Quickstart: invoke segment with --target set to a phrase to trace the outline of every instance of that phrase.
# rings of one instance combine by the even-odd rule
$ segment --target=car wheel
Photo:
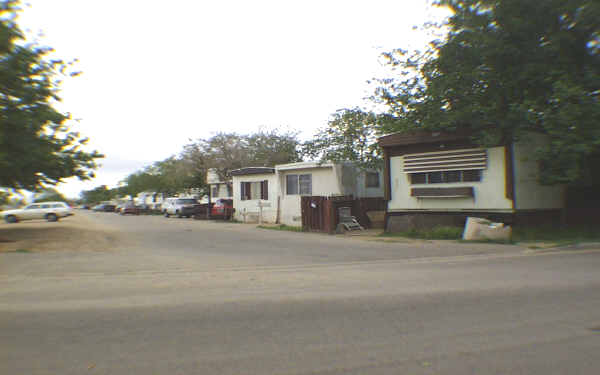
[[[182,218],[182,215],[178,212],[180,211],[176,211],[176,214],[177,218]]]
[[[17,217],[13,215],[9,215],[5,217],[5,221],[8,223],[17,223],[18,221]]]
[[[50,222],[54,222],[58,221],[58,219],[57,215],[51,213],[46,215],[46,220]]]

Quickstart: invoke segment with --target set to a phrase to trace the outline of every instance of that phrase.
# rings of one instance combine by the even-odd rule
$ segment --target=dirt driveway
[[[78,215],[74,217],[64,218],[57,222],[48,222],[40,220],[22,222],[15,224],[0,223],[0,252],[37,252],[63,250],[76,251],[80,250],[89,251],[106,251],[114,248],[121,235],[117,228],[93,221],[84,215]]]

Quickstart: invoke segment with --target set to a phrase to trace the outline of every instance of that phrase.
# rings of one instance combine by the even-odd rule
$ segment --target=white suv
[[[7,223],[16,223],[23,220],[42,219],[53,222],[58,220],[63,217],[74,215],[71,209],[65,202],[43,202],[31,204],[21,209],[9,210],[0,212],[0,214]]]
[[[171,215],[175,215],[178,217],[190,217],[194,215],[200,205],[199,205],[197,200],[192,198],[167,198],[162,204],[163,213],[165,217],[169,217]]]

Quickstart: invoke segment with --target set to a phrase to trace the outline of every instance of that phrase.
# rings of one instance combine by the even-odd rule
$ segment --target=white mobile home
[[[289,225],[298,226],[302,224],[301,209],[301,196],[346,196],[351,195],[355,197],[378,197],[383,195],[383,182],[381,173],[374,171],[365,172],[349,163],[313,162],[301,162],[275,166],[280,188],[280,222]]]
[[[279,195],[279,190],[278,179],[275,173],[275,169],[266,167],[254,167],[234,170],[230,172],[233,183],[233,205],[235,209],[234,219],[245,222],[257,222],[276,223],[278,219]]]
[[[215,199],[222,198],[231,199],[233,196],[232,180],[229,178],[220,177],[216,170],[212,168],[207,170],[207,174],[206,178],[210,191],[211,199]]]
[[[475,145],[463,134],[431,133],[421,132],[410,134],[393,134],[379,138],[379,144],[383,148],[385,162],[384,177],[385,197],[388,202],[386,220],[388,231],[399,231],[420,227],[428,227],[438,225],[461,225],[467,216],[484,217],[513,224],[519,220],[530,220],[547,219],[559,215],[564,203],[564,186],[542,186],[537,182],[538,173],[537,164],[531,154],[536,145],[535,138],[496,147],[482,148]]]
[[[292,226],[302,226],[301,207],[301,196],[328,196],[379,197],[383,196],[383,179],[382,174],[376,171],[365,172],[350,164],[342,164],[310,162],[300,162],[281,165],[277,165],[273,168],[265,167],[242,168],[231,172],[233,183],[233,204],[235,211],[234,217],[238,220],[246,222],[258,222],[262,211],[262,221],[270,223],[280,223]]]

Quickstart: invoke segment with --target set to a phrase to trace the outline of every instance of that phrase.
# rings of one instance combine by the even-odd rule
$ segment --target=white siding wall
[[[218,191],[216,196],[211,196],[211,198],[232,198],[232,197],[228,195],[227,185],[224,183],[219,183],[218,186]],[[210,185],[211,193],[212,195],[212,190],[215,185],[213,184]]]
[[[356,183],[357,183],[356,191],[355,196],[358,197],[370,198],[379,197],[384,197],[384,187],[383,171],[378,171],[379,179],[379,187],[374,188],[370,188],[366,187],[366,177],[365,172],[361,172],[357,177]]]
[[[280,171],[279,179],[281,188],[281,223],[293,226],[302,226],[301,215],[301,195],[286,195],[286,176],[292,174],[312,174],[312,191],[311,195],[316,196],[326,196],[343,194],[337,170],[341,168],[323,167],[321,168],[316,168],[289,170]]]
[[[535,209],[553,209],[562,208],[564,204],[564,195],[565,187],[560,185],[558,186],[543,186],[538,183],[538,165],[533,156],[535,149],[541,145],[543,138],[532,136],[528,138],[527,142],[523,141],[514,145],[515,184],[516,208],[520,210]]]
[[[210,167],[207,171],[206,179],[208,184],[219,183],[217,182],[222,182],[215,169],[211,168]]]
[[[262,202],[270,204],[270,207],[263,207],[263,222],[268,223],[275,223],[277,212],[277,198],[279,190],[277,175],[273,174],[255,174],[243,176],[233,176],[233,206],[235,210],[234,219],[241,221],[255,222],[258,220],[259,208],[258,204],[259,200],[241,200],[241,193],[240,182],[258,182],[268,180],[268,200],[262,200]]]
[[[410,184],[409,175],[403,172],[403,157],[391,157],[390,162],[390,173],[392,198],[388,203],[388,210],[438,210],[443,211],[466,210],[489,210],[508,211],[512,210],[512,201],[505,197],[505,162],[504,147],[496,147],[488,149],[488,168],[482,171],[481,182],[442,183],[430,184]],[[418,198],[410,196],[411,188],[422,187],[465,187],[474,186],[474,198]]]

